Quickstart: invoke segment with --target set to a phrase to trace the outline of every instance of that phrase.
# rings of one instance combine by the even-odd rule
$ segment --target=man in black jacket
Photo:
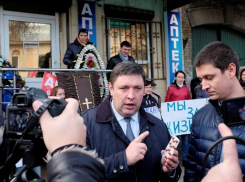
[[[64,56],[63,61],[64,64],[68,65],[68,68],[72,68],[73,64],[73,61],[77,58],[77,54],[86,46],[86,44],[90,43],[88,37],[88,32],[85,28],[79,30],[78,36],[74,41],[74,43],[69,44],[69,45]]]
[[[86,139],[87,148],[98,152],[99,157],[103,158],[106,174],[107,182],[136,182],[157,182],[161,181],[168,182],[175,182],[179,179],[181,172],[179,165],[178,154],[178,150],[173,150],[173,154],[166,161],[161,155],[166,147],[171,138],[165,123],[145,111],[141,106],[142,99],[144,94],[144,85],[145,75],[144,71],[140,65],[130,61],[123,61],[115,66],[111,74],[109,85],[111,96],[107,97],[98,107],[92,108],[82,113],[87,129],[87,141]]]
[[[118,54],[118,55],[111,57],[109,61],[108,60],[107,68],[105,69],[111,70],[119,63],[123,61],[130,61],[135,62],[135,59],[133,57],[129,56],[129,55],[131,48],[131,44],[127,41],[123,41],[120,45],[120,50]],[[107,77],[108,81],[110,80],[110,76],[111,72],[107,73]]]
[[[221,138],[218,129],[218,125],[224,122],[222,116],[220,108],[222,104],[222,100],[245,96],[245,92],[238,81],[239,65],[239,59],[235,51],[227,45],[221,42],[213,42],[204,47],[197,55],[194,61],[193,65],[196,69],[197,77],[201,80],[202,89],[207,91],[210,97],[209,104],[197,111],[192,120],[190,140],[189,143],[188,162],[185,169],[184,182],[196,182],[200,181],[200,177],[204,155],[212,145],[216,141]],[[208,158],[205,172],[207,173],[209,169],[218,164],[222,163],[223,159],[222,145],[218,145],[211,153]],[[237,143],[238,149],[238,156],[243,175],[245,173],[245,148],[241,143]],[[231,130],[235,136],[239,136],[240,138],[245,139],[245,125],[231,127]]]

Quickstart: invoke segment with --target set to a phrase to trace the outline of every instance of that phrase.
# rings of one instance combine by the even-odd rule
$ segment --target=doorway
[[[3,26],[3,29],[1,29],[1,35],[3,35],[1,41],[1,55],[8,59],[12,65],[18,65],[18,68],[60,68],[59,47],[58,15],[58,13],[55,14],[55,16],[33,14],[8,11],[4,11],[0,9],[0,13],[3,17],[3,21],[0,21],[1,26]],[[27,72],[18,72],[24,78],[26,82],[26,86],[40,88],[42,80],[43,73],[32,71]]]

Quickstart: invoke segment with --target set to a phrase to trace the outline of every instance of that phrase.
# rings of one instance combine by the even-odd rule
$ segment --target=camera
[[[0,155],[0,162],[3,166],[0,167],[0,181],[7,180],[9,177],[12,168],[23,156],[23,165],[20,172],[17,172],[14,179],[20,179],[21,175],[23,179],[19,181],[31,181],[29,179],[37,179],[38,175],[31,170],[30,169],[41,164],[43,160],[41,159],[47,154],[47,150],[44,144],[42,137],[42,133],[41,128],[39,122],[39,118],[45,110],[48,110],[51,116],[54,117],[60,115],[63,111],[66,105],[66,101],[63,99],[49,99],[47,95],[42,89],[23,87],[20,92],[13,95],[11,102],[7,104],[6,113],[5,132],[3,137],[4,141],[1,147],[3,151]],[[36,100],[40,100],[44,104],[40,106],[36,112],[32,109],[32,103]]]
[[[226,99],[222,101],[221,110],[222,115],[224,122],[227,126],[234,126],[241,125],[245,125],[245,97],[238,97],[240,98]]]
[[[20,90],[20,92],[13,95],[11,102],[7,105],[6,114],[6,135],[11,138],[19,138],[22,136],[23,132],[27,125],[30,118],[34,113],[34,111],[32,107],[32,103],[36,100],[40,100],[44,103],[50,102],[51,98],[50,100],[47,95],[42,89],[24,87]],[[66,105],[66,101],[63,99],[52,99],[53,102],[50,105],[48,109],[52,117],[59,115],[62,112]],[[41,128],[38,122],[37,122],[36,126],[34,126],[35,133],[32,131],[28,133],[28,136],[34,136],[38,134],[42,134]]]

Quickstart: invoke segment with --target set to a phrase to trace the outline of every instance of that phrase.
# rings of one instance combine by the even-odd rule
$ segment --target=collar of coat
[[[217,100],[213,100],[209,99],[209,103],[213,106],[220,117],[222,117],[221,108],[220,104],[219,106],[219,101]]]
[[[96,121],[99,122],[111,122],[111,121],[113,114],[111,106],[110,107],[110,102],[111,96],[109,96],[97,107],[96,116]],[[141,107],[140,106],[139,112],[140,116],[144,118],[146,120],[153,124],[155,124],[155,123],[151,117],[149,117],[145,110]]]
[[[208,102],[214,106],[216,108],[220,108],[219,103],[219,101],[217,100],[213,100],[209,99]]]

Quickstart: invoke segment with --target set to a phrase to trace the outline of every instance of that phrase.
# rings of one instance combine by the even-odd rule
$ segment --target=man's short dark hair
[[[88,36],[88,30],[84,28],[83,28],[79,30],[78,37],[82,31],[83,34],[84,33],[86,33]]]
[[[239,69],[239,60],[238,56],[234,50],[230,47],[224,43],[219,41],[215,41],[217,42],[213,42],[205,46],[196,56],[193,64],[194,68],[199,67],[204,64],[211,64],[215,67],[221,70],[221,71],[223,74],[230,64],[230,63],[234,63],[236,66],[236,76],[238,79]]]
[[[113,86],[118,77],[124,75],[131,75],[129,74],[140,75],[142,78],[144,83],[145,79],[145,74],[143,69],[139,64],[129,61],[123,61],[115,66],[112,71],[110,76],[110,80],[109,80],[112,85]]]
[[[122,41],[120,45],[121,49],[123,46],[130,47],[131,47],[131,45],[128,41],[124,41],[123,42]]]

